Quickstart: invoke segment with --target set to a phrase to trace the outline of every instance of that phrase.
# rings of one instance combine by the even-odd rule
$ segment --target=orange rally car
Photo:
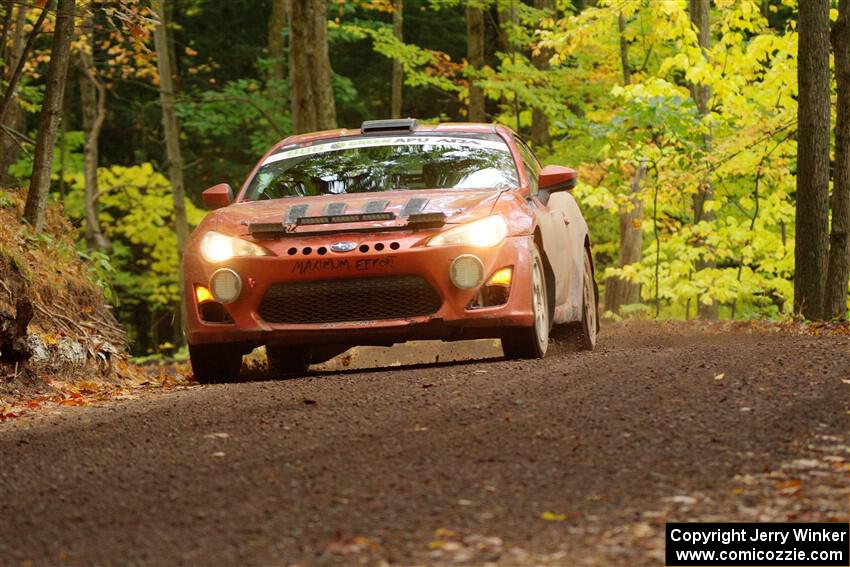
[[[204,203],[215,208],[189,238],[183,260],[188,340],[193,371],[199,381],[213,382],[237,376],[243,355],[265,344],[271,373],[296,374],[355,345],[386,345],[416,339],[500,338],[507,358],[537,358],[545,356],[552,326],[564,324],[586,350],[594,347],[598,330],[598,303],[588,227],[570,190],[577,183],[575,170],[551,165],[542,168],[530,148],[508,127],[484,124],[417,125],[415,119],[366,121],[359,130],[336,130],[289,137],[272,148],[255,167],[236,197],[225,183],[204,191]]]

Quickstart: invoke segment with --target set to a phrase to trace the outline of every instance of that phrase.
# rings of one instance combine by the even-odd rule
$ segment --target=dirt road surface
[[[321,371],[301,379],[205,386],[0,423],[0,565],[50,565],[662,565],[664,521],[847,521],[850,508],[850,339],[800,336],[730,327],[646,324],[608,327],[594,353],[574,353],[556,345],[546,360],[510,362],[499,359],[434,364],[431,351],[423,358],[432,364],[367,370]],[[498,356],[494,346],[477,344],[476,356]]]

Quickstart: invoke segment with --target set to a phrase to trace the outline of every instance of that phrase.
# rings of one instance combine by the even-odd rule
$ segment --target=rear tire
[[[290,378],[299,376],[305,374],[309,367],[309,354],[305,351],[296,348],[266,345],[268,372],[269,377],[274,378]]]
[[[544,357],[548,347],[551,324],[547,285],[543,262],[536,246],[532,249],[531,274],[531,303],[534,322],[531,327],[522,327],[509,330],[501,339],[504,356],[508,359],[538,359]]]
[[[200,383],[222,383],[238,379],[242,363],[242,350],[238,345],[226,344],[203,344],[201,345],[189,345],[190,362],[195,380]]]

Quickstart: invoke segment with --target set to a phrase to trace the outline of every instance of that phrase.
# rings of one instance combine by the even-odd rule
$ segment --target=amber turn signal
[[[195,293],[197,304],[202,304],[210,301],[214,301],[214,297],[210,290],[207,287],[200,285],[195,284]]]
[[[512,267],[507,267],[497,271],[493,274],[488,282],[488,285],[503,286],[510,286],[512,279]]]

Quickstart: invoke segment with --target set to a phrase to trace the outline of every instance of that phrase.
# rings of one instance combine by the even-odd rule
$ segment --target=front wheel
[[[550,320],[549,305],[545,274],[541,256],[535,246],[532,250],[531,275],[531,298],[533,317],[533,325],[529,327],[523,327],[512,329],[501,338],[504,356],[509,359],[530,359],[543,358],[547,352],[551,324]]]
[[[190,362],[195,380],[200,383],[220,383],[238,379],[242,363],[242,351],[239,345],[225,344],[203,344],[201,345],[189,345]]]

